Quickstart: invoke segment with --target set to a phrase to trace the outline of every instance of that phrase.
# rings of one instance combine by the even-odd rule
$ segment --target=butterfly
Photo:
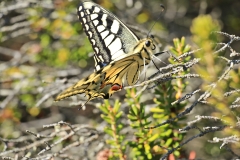
[[[91,44],[95,53],[94,55],[95,65],[95,71],[87,77],[81,80],[58,95],[55,100],[58,101],[71,96],[84,93],[88,98],[87,102],[95,98],[102,98],[107,99],[114,93],[121,90],[123,88],[123,84],[132,85],[136,84],[144,67],[149,64],[152,59],[152,51],[156,49],[152,37],[148,37],[143,39],[139,39],[136,34],[112,13],[106,10],[99,5],[88,1],[80,4],[77,10],[78,17]]]

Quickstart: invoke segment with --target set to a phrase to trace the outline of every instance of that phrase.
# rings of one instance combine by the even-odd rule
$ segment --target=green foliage
[[[182,37],[180,41],[178,38],[174,38],[173,40],[174,46],[171,46],[169,50],[176,56],[179,56],[186,52],[190,51],[191,48],[189,44],[188,46],[186,43],[185,37]],[[181,59],[182,62],[186,62],[190,60],[190,56],[187,57],[183,59]],[[169,61],[171,64],[175,64],[176,62],[175,63],[174,59],[169,59]]]
[[[218,117],[221,121],[227,125],[233,125],[239,123],[238,116],[240,114],[239,110],[232,109],[231,106],[236,99],[240,94],[232,94],[231,97],[227,96],[226,97],[226,93],[236,90],[240,87],[240,73],[239,68],[235,70],[230,70],[228,78],[219,80],[223,76],[223,71],[227,73],[225,69],[229,67],[229,62],[224,59],[218,55],[223,53],[216,53],[216,45],[215,45],[218,40],[222,41],[222,37],[219,37],[219,34],[213,33],[215,31],[219,31],[221,28],[219,22],[215,20],[209,15],[204,16],[200,16],[194,19],[191,27],[192,37],[193,41],[197,44],[199,48],[202,48],[202,50],[196,53],[196,57],[201,57],[201,61],[199,65],[195,68],[196,72],[204,77],[204,82],[201,87],[203,91],[211,92],[211,97],[208,98],[208,102],[212,111],[210,116]],[[239,130],[233,127],[231,127],[226,129],[220,134],[215,133],[215,136],[222,136],[229,137],[233,135],[240,137]],[[215,156],[216,149],[213,144],[207,142],[206,146],[206,150],[211,156]],[[239,148],[239,144],[233,145],[233,144],[229,147],[238,150]],[[210,86],[214,84],[215,87]]]
[[[167,152],[166,148],[176,148],[180,143],[184,136],[185,135],[179,133],[178,129],[182,127],[177,121],[171,123],[151,130],[151,127],[161,123],[169,119],[173,118],[185,108],[187,103],[183,103],[172,105],[171,103],[181,97],[186,88],[187,81],[181,79],[177,79],[177,80],[163,84],[159,85],[155,90],[154,107],[150,107],[150,112],[146,112],[146,104],[141,103],[141,99],[142,95],[136,96],[136,89],[127,90],[126,99],[125,100],[129,107],[129,112],[127,116],[130,121],[130,125],[134,133],[134,137],[133,140],[124,139],[130,148],[131,155],[131,159],[139,160],[152,159],[159,159],[163,154]],[[116,141],[114,142],[116,132],[114,130],[111,126],[117,123],[117,119],[112,118],[116,115],[123,113],[119,109],[120,105],[115,109],[111,109],[105,105],[107,104],[106,100],[104,105],[100,107],[102,111],[108,115],[102,116],[105,121],[109,123],[106,132],[114,138],[111,142],[112,147],[116,148],[120,148],[123,140],[121,139],[120,143]],[[184,36],[181,40],[177,39],[174,39],[174,46],[170,49],[175,56],[179,56],[185,52],[187,52],[190,50],[190,46],[185,44],[185,40]],[[173,154],[177,157],[181,156],[180,155],[180,151],[176,150]],[[191,57],[185,57],[182,61],[187,61]],[[187,71],[182,72],[182,75],[189,73],[189,70],[185,70]],[[114,115],[111,116],[112,110],[114,110]],[[173,64],[177,62],[169,60]],[[115,105],[119,104],[117,100]],[[120,113],[115,113],[116,110]]]
[[[129,112],[128,117],[131,122],[131,127],[135,130],[134,134],[135,138],[133,141],[129,141],[128,144],[132,149],[133,155],[134,153],[134,158],[132,159],[143,159],[141,160],[148,159],[152,159],[153,155],[151,151],[153,143],[153,141],[158,137],[155,135],[153,135],[152,130],[146,129],[144,128],[148,127],[151,122],[148,118],[151,116],[149,113],[145,113],[145,109],[143,104],[140,101],[141,96],[135,97],[136,95],[136,91],[137,90],[133,89],[131,90],[127,90],[126,101],[130,108],[129,107]]]
[[[175,56],[179,56],[186,52],[190,51],[191,48],[189,44],[188,46],[185,41],[185,37],[182,37],[181,40],[177,38],[173,39],[174,46],[170,47],[170,49],[169,49]],[[182,95],[182,91],[184,91],[188,83],[187,81],[183,81],[183,79],[178,79],[175,81],[174,90],[177,91],[176,98],[177,99],[179,99]],[[183,62],[187,62],[189,61],[191,57],[189,56],[179,60]],[[172,59],[169,59],[169,62],[172,64],[176,64],[177,62]],[[182,75],[187,75],[185,74],[189,73],[189,68],[188,70],[184,70],[182,73]]]
[[[116,101],[113,107],[113,109],[110,105],[109,102],[105,100],[105,104],[99,107],[99,109],[104,113],[100,116],[110,125],[106,127],[105,127],[104,131],[110,136],[113,138],[111,139],[106,141],[111,147],[112,155],[111,159],[116,159],[124,160],[125,155],[124,155],[126,147],[123,145],[123,141],[125,138],[125,136],[120,133],[120,132],[124,126],[120,121],[122,117],[123,112],[119,110],[121,105],[118,100]]]
[[[187,104],[186,102],[184,103],[178,103],[174,105],[170,104],[180,98],[185,90],[188,83],[186,80],[182,79],[177,79],[174,81],[165,83],[158,86],[155,90],[155,96],[154,101],[156,105],[155,107],[151,108],[151,112],[153,113],[153,117],[155,124],[158,124],[172,118],[175,118],[177,114],[184,110]],[[159,139],[161,140],[156,148],[158,148],[158,154],[162,154],[166,152],[167,151],[161,148],[160,147],[160,146],[164,148],[173,148],[177,147],[183,138],[184,134],[178,133],[178,129],[184,126],[180,125],[178,121],[176,121],[169,124],[165,125],[158,128],[154,129],[154,132],[159,133],[158,138]],[[183,54],[184,52],[188,52],[190,50],[190,46],[185,44],[185,39],[183,36],[180,41],[179,39],[173,39],[174,45],[174,46],[170,48],[170,50],[175,56],[179,56]],[[180,151],[176,150],[173,154],[177,157],[181,156],[180,155]],[[186,56],[183,60],[182,58],[181,61],[185,62],[189,60],[191,58]],[[169,62],[173,64],[178,63],[169,58]],[[180,73],[183,75],[189,73],[189,70],[185,70],[186,71]],[[179,120],[183,120],[183,117],[182,119]]]
[[[203,76],[208,83],[212,81],[216,81],[216,79],[218,76],[222,71],[223,66],[220,64],[223,64],[221,60],[216,57],[218,56],[211,53],[213,53],[216,46],[216,41],[221,38],[218,35],[213,33],[214,31],[218,31],[221,29],[219,23],[215,20],[210,17],[212,16],[207,15],[203,15],[194,19],[192,23],[191,30],[192,34],[193,34],[192,38],[194,42],[202,49],[193,55],[197,57],[201,58],[200,65],[196,66],[195,71],[196,69],[196,72]]]
[[[62,2],[61,6],[56,6],[56,9],[50,13],[45,13],[39,8],[33,8],[29,9],[30,19],[33,23],[32,22],[32,27],[36,32],[31,35],[31,38],[39,41],[39,47],[41,48],[37,57],[37,61],[53,66],[64,66],[69,62],[73,62],[77,63],[81,67],[85,67],[87,64],[88,52],[89,54],[92,50],[91,46],[86,36],[84,35],[79,39],[79,33],[82,33],[82,28],[79,21],[73,22],[69,19],[71,15],[69,15],[70,11],[75,11],[76,6],[77,6],[76,2]],[[61,8],[64,7],[65,9]]]
[[[202,15],[194,19],[193,20],[191,28],[191,32],[193,33],[193,41],[199,45],[200,44],[208,46],[216,45],[215,44],[211,42],[216,42],[216,41],[218,38],[216,34],[212,34],[212,32],[221,30],[221,28],[218,22],[219,21],[214,20],[210,15]],[[207,47],[205,48],[209,48],[211,47]]]

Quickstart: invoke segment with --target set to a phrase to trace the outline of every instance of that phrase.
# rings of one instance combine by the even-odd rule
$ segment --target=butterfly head
[[[145,43],[145,47],[152,48],[150,49],[155,50],[156,47],[155,46],[153,42],[153,40],[148,38],[149,39],[146,39]]]
[[[155,50],[156,48],[156,47],[153,41],[153,37],[147,37],[149,38],[142,39],[140,43],[138,43],[143,45],[141,46],[148,50]]]

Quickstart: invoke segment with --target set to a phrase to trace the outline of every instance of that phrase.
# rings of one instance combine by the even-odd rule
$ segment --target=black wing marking
[[[97,71],[111,62],[124,58],[129,53],[130,53],[134,46],[138,43],[139,39],[129,28],[114,15],[100,6],[92,2],[84,2],[79,5],[78,12],[79,19],[82,24],[85,31],[90,41],[95,52],[94,58],[95,60],[95,67]]]

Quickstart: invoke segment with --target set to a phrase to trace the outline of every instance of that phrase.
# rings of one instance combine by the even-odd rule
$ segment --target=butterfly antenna
[[[157,21],[160,19],[162,14],[165,9],[164,5],[160,4],[161,9],[162,8],[161,12],[158,17],[157,19],[152,26],[149,31],[147,35],[148,38],[150,34]]]
[[[143,71],[144,75],[144,79],[145,81],[147,74],[146,76],[147,71],[146,71],[149,65],[146,65],[145,62],[145,57],[144,59],[144,71],[143,69],[144,73]]]

